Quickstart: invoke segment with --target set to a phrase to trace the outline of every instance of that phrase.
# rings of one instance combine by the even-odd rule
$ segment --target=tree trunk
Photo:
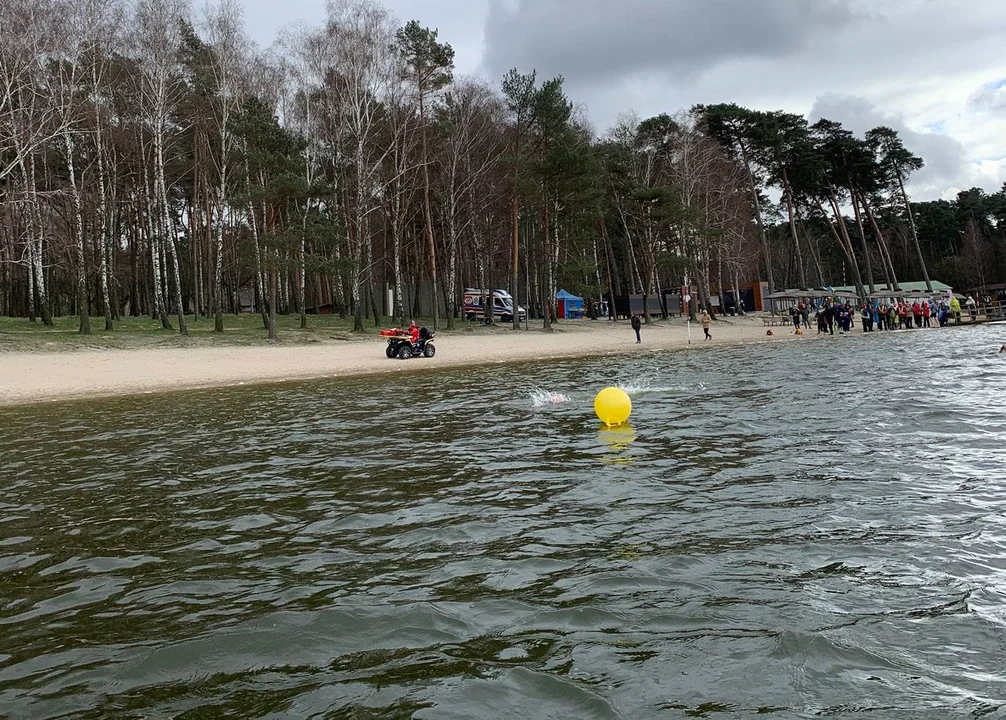
[[[380,304],[379,305],[375,289],[375,285],[372,276],[367,283],[369,296],[372,307],[375,327],[380,327],[382,324],[382,318]]]
[[[351,300],[354,324],[353,328],[354,332],[363,332],[363,304],[361,294],[361,282],[354,272],[354,277],[351,282]]]
[[[139,280],[141,271],[140,267],[139,246],[139,239],[142,235],[141,221],[139,215],[139,210],[137,206],[134,210],[133,232],[131,233],[130,252],[130,278],[129,299],[130,311],[128,316],[136,317],[140,315],[140,291]]]
[[[905,205],[914,244],[921,271],[926,285],[927,291],[933,293],[933,288],[921,248],[913,215],[901,175],[899,171],[898,175],[899,187]]]
[[[844,221],[836,194],[832,189],[829,193],[829,201],[836,223],[828,223],[829,228],[844,253],[853,273],[854,283],[857,289],[857,293],[862,297],[866,295],[857,260]]]
[[[605,252],[609,296],[608,311],[608,317],[611,321],[617,319],[617,314],[615,308],[615,300],[617,296],[621,294],[620,281],[615,266],[613,252],[607,230],[606,222],[603,216],[598,220]]]
[[[876,222],[875,217],[866,198],[861,196],[862,207],[866,214],[872,230],[873,230],[882,254],[887,262],[894,291],[901,291],[895,269],[887,246],[885,237],[881,232]]]
[[[849,190],[861,243],[863,253],[869,291],[871,294],[875,292],[874,278],[870,250],[867,243],[856,191],[851,185]]]
[[[808,240],[807,246],[810,252],[814,265],[818,281],[817,286],[822,288],[825,284],[823,269],[818,248],[815,247],[816,241]],[[799,228],[805,238],[810,238],[798,209],[798,222]]]
[[[377,302],[374,290],[373,273],[373,265],[372,261],[373,251],[372,244],[368,241],[362,248],[363,267],[366,268],[362,279],[365,283],[365,287],[372,309],[375,323],[375,327],[379,327],[381,323],[380,307]],[[365,230],[363,236],[369,239],[372,237],[370,227],[369,216],[364,216],[363,221]],[[365,310],[366,302],[366,298],[364,301],[364,316],[366,316]]]
[[[34,246],[34,241],[29,238],[28,247],[29,258],[28,269],[28,284],[27,301],[29,316],[29,321],[34,324],[37,320],[36,318],[37,296],[35,279]]]
[[[637,294],[638,290],[642,288],[642,280],[638,270],[638,265],[634,245],[625,214],[620,201],[616,196],[616,204],[623,227],[628,248],[629,274],[630,290],[631,294]]]
[[[259,307],[256,308],[260,314],[263,322],[263,329],[269,329],[269,319],[266,307],[267,303],[266,299],[261,254],[258,225],[253,202],[249,199],[248,206],[248,210],[253,239],[253,243],[256,274],[256,285]]]
[[[220,185],[217,194],[217,226],[215,230],[215,253],[213,294],[214,316],[214,333],[224,333],[223,312],[223,290],[222,286],[223,274],[223,236],[225,219],[226,171],[226,162],[223,162]]]
[[[33,153],[29,159],[28,183],[27,187],[30,206],[29,241],[32,245],[32,258],[34,277],[35,294],[38,306],[38,312],[45,326],[53,328],[53,322],[49,302],[44,274],[43,253],[43,230],[35,178],[35,161]]]
[[[297,292],[298,290],[298,302],[300,313],[300,329],[307,329],[307,319],[305,303],[306,301],[306,217],[305,217],[299,250],[299,274]]]
[[[755,214],[756,223],[766,266],[766,274],[769,294],[775,292],[775,287],[770,246],[769,246],[765,230],[757,187],[746,148],[743,143],[739,143],[742,158],[746,168]]]
[[[364,171],[361,160],[364,156],[362,144],[358,139],[356,158],[358,159],[356,172],[357,176],[355,205],[354,212],[354,225],[350,230],[351,237],[350,241],[351,259],[353,267],[351,273],[350,296],[354,321],[353,332],[363,332],[363,305],[361,295],[361,285],[363,274],[364,259],[363,255],[364,237],[364,216],[365,182]],[[436,298],[434,294],[434,303]]]
[[[162,201],[158,179],[162,176],[156,165],[158,158],[163,159],[163,155],[159,151],[161,147],[161,127],[159,123],[154,129],[154,137],[155,167],[153,171],[153,189],[150,185],[151,181],[148,173],[144,167],[144,190],[146,195],[144,217],[146,234],[150,248],[151,258],[151,272],[153,276],[153,308],[154,316],[160,319],[163,329],[174,330],[167,315],[164,293],[166,286],[163,281],[160,233],[158,227],[165,217],[160,213],[155,211],[154,206],[160,207]],[[162,228],[161,232],[166,232],[166,228]],[[146,151],[143,158],[146,160]],[[138,198],[138,202],[144,201]]]
[[[193,297],[193,322],[198,323],[199,317],[203,312],[203,279],[202,256],[200,237],[203,233],[204,224],[208,221],[201,216],[200,200],[201,180],[201,155],[199,151],[199,145],[198,140],[194,142],[193,181],[189,212],[190,218],[189,242],[191,257]]]
[[[89,315],[89,301],[88,297],[84,247],[83,217],[80,193],[77,185],[74,158],[74,145],[71,132],[67,129],[64,133],[64,141],[67,159],[68,178],[70,186],[74,212],[74,222],[76,277],[77,305],[79,324],[78,334],[91,335],[91,330]]]
[[[201,278],[199,236],[197,229],[200,223],[198,207],[198,180],[194,171],[193,186],[193,194],[190,200],[188,215],[188,232],[190,259],[192,271],[192,286],[193,322],[198,323],[201,306]]]
[[[166,248],[171,252],[172,260],[172,267],[175,284],[175,294],[176,312],[179,323],[179,331],[181,335],[188,335],[182,299],[182,291],[176,237],[170,213],[170,207],[167,194],[165,174],[165,161],[163,149],[163,140],[164,130],[163,123],[159,123],[155,130],[154,142],[155,158],[155,189],[160,205],[162,228],[162,239],[167,238]],[[169,284],[165,283],[165,289]]]
[[[393,316],[397,316],[400,325],[404,325],[406,319],[405,314],[405,305],[403,289],[401,256],[402,248],[402,232],[400,211],[401,199],[396,187],[390,220],[392,240],[393,267],[395,288],[395,306]]]
[[[423,181],[423,199],[424,229],[426,238],[432,285],[433,311],[433,328],[435,332],[439,327],[439,307],[436,251],[433,230],[432,213],[430,195],[429,160],[426,123],[425,122],[425,99],[421,86],[418,96],[419,103],[421,130],[420,136],[421,142]]]
[[[278,250],[273,250],[272,266],[270,274],[269,293],[269,312],[268,339],[272,341],[277,341],[276,316],[277,296],[278,274]]]
[[[711,316],[715,319],[711,301],[711,292],[709,284],[709,268],[708,263],[703,259],[696,269],[696,280],[699,296],[701,300],[701,307],[707,310]]]
[[[839,229],[844,240],[845,247],[848,248],[848,255],[853,277],[853,281],[860,299],[865,301],[867,295],[860,269],[844,219],[838,211],[836,217]]]
[[[548,277],[551,264],[550,245],[550,205],[547,190],[544,194],[542,222],[542,259],[540,285],[540,294],[543,318],[543,331],[552,332],[552,303],[549,297],[550,284]]]
[[[148,208],[147,219],[148,229],[147,233],[151,256],[151,272],[153,276],[153,311],[156,318],[161,319],[162,329],[173,330],[167,316],[163,294],[160,250],[155,228],[150,217]]]
[[[512,262],[511,269],[511,290],[515,307],[512,319],[512,326],[514,330],[520,330],[520,323],[519,312],[517,311],[519,290],[519,201],[515,188],[511,203],[511,258]],[[530,313],[530,306],[526,312]]]
[[[644,234],[640,242],[642,255],[645,261],[645,277],[641,286],[643,301],[643,322],[648,325],[651,321],[649,309],[649,299],[652,293],[655,259],[652,252],[654,243],[651,212],[651,207],[646,206],[646,218]]]
[[[180,335],[187,336],[188,334],[182,295],[182,285],[178,255],[177,241],[174,232],[171,230],[169,246],[172,258],[172,267],[175,286],[175,292],[176,314],[179,324]]]
[[[99,235],[98,241],[99,253],[99,274],[106,331],[113,331],[113,318],[109,288],[109,271],[108,254],[110,246],[110,235],[108,229],[106,185],[104,159],[99,111],[95,129],[96,154],[98,167]]]
[[[447,329],[452,331],[455,327],[455,319],[457,303],[457,256],[458,252],[457,215],[457,190],[453,183],[450,191],[447,240],[448,252],[445,294],[445,301],[447,320]]]
[[[735,266],[732,276],[733,293],[738,315],[743,315],[744,311],[741,293],[740,291],[739,272]]]
[[[798,276],[801,289],[808,289],[802,253],[797,230],[794,213],[794,205],[792,195],[792,189],[788,181],[787,171],[784,166],[782,170],[783,189],[787,205],[789,225],[791,234],[794,244],[798,267]]]

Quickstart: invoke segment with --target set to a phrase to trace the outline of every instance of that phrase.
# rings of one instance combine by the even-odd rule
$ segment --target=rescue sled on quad
[[[411,334],[408,329],[395,328],[380,331],[380,335],[388,340],[386,351],[386,356],[390,359],[395,357],[405,360],[415,357],[422,356],[428,358],[433,358],[437,350],[434,343],[435,333],[422,326],[419,330],[418,339],[413,343]]]

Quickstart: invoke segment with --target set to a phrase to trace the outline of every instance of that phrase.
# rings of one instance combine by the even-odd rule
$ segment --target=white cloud
[[[911,128],[903,115],[880,111],[872,102],[861,97],[843,95],[827,94],[817,99],[809,114],[811,122],[824,118],[840,122],[849,130],[861,137],[871,128],[881,125],[891,127],[898,131],[906,147],[925,161],[926,166],[913,175],[908,188],[916,200],[928,200],[943,196],[947,188],[959,183],[974,172],[965,147],[955,138],[939,132],[921,132]]]

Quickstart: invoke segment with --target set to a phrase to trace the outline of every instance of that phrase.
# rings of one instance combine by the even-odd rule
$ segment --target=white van
[[[462,301],[462,312],[465,318],[471,321],[480,320],[485,317],[485,304],[488,300],[488,290],[469,288],[464,291]],[[492,310],[494,321],[507,322],[512,322],[514,311],[514,303],[513,298],[506,290],[499,289],[492,291],[493,303]],[[520,321],[526,319],[526,311],[523,307],[517,306],[517,314]]]

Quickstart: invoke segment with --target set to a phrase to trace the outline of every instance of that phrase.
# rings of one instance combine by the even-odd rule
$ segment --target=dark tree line
[[[857,138],[836,123],[721,104],[645,119],[626,119],[599,138],[565,93],[563,80],[512,70],[497,85],[454,75],[452,49],[436,32],[414,21],[401,25],[370,0],[330,2],[324,25],[286,32],[271,52],[260,52],[246,39],[237,2],[222,0],[194,14],[184,0],[7,0],[0,7],[0,210],[0,313],[51,322],[54,315],[76,314],[85,334],[96,316],[111,330],[122,315],[148,315],[185,334],[188,323],[213,318],[215,330],[225,331],[227,314],[254,307],[273,336],[276,313],[298,313],[304,326],[310,313],[329,306],[362,329],[368,311],[379,324],[389,288],[396,319],[424,313],[454,325],[464,287],[505,287],[549,329],[555,318],[555,293],[561,286],[584,296],[639,294],[655,298],[687,284],[696,287],[699,303],[765,276],[772,288],[848,282],[864,289],[933,274],[959,285],[1003,281],[1003,195],[968,191],[952,203],[911,203],[904,184],[922,164],[887,127]]]

